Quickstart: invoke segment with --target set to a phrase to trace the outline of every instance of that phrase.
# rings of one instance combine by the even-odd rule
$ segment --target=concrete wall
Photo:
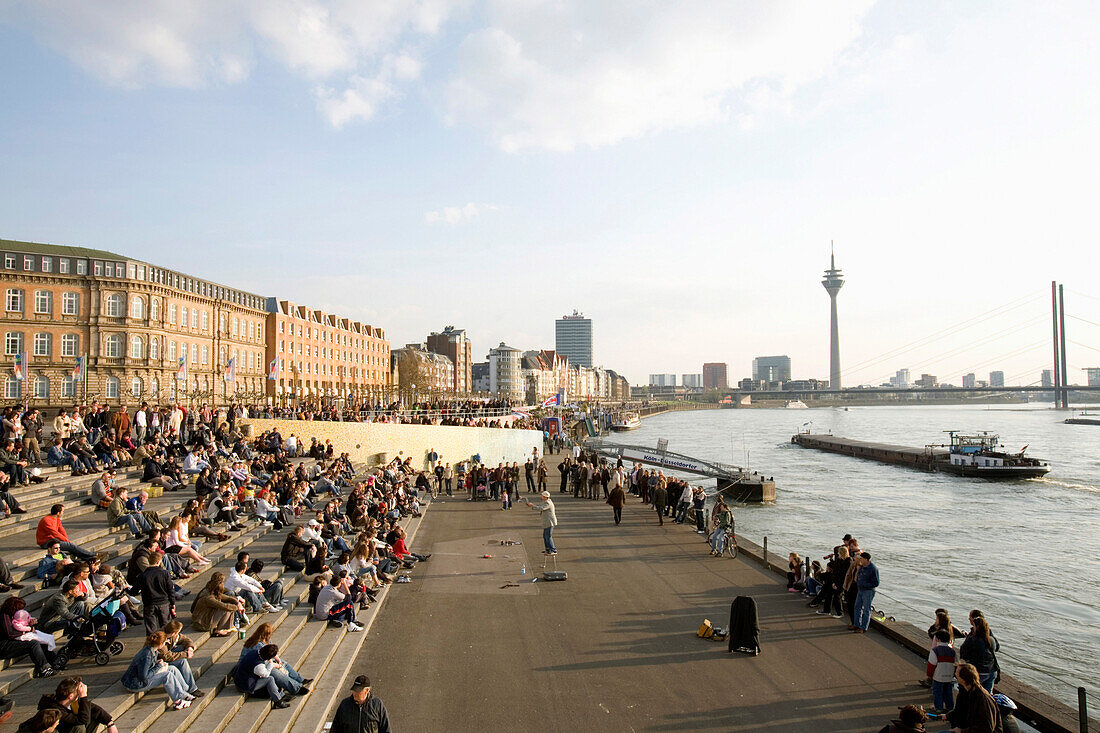
[[[411,456],[415,468],[427,468],[426,456],[433,447],[441,457],[441,461],[453,464],[479,453],[486,464],[494,466],[499,462],[518,462],[522,464],[536,446],[542,454],[542,431],[529,430],[400,424],[258,419],[246,419],[240,424],[251,426],[252,436],[277,427],[284,439],[293,433],[308,447],[311,437],[317,437],[320,441],[331,440],[337,453],[348,452],[353,461],[374,465],[381,460],[389,460],[401,453],[402,457]]]

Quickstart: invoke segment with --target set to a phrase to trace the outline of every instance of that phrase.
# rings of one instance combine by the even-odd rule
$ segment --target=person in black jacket
[[[759,623],[757,605],[753,598],[745,596],[737,596],[731,604],[731,614],[728,632],[728,649],[729,653],[738,652],[751,654],[755,656],[760,653],[759,634]]]
[[[151,634],[159,630],[174,617],[174,600],[173,585],[166,570],[162,566],[162,554],[154,553],[149,557],[150,565],[142,574],[140,587],[143,607],[143,616],[146,633]]]
[[[38,710],[56,710],[60,716],[56,730],[60,733],[68,733],[79,730],[85,733],[96,733],[103,727],[109,733],[118,733],[112,717],[106,710],[88,700],[88,690],[79,677],[68,677],[61,680],[53,694],[43,695],[38,702]]]
[[[340,702],[330,728],[330,733],[387,733],[391,731],[386,708],[379,698],[372,696],[369,677],[360,674],[355,679],[351,688],[351,695]]]
[[[963,663],[956,666],[956,674],[959,684],[959,692],[954,709],[946,715],[953,732],[966,731],[974,733],[1003,733],[1004,729],[997,704],[981,684],[978,671],[972,664]]]
[[[992,694],[994,684],[1000,675],[1000,670],[996,655],[1000,645],[992,634],[983,613],[977,609],[970,612],[971,630],[961,644],[959,652],[959,658],[975,667],[980,677],[982,687]]]

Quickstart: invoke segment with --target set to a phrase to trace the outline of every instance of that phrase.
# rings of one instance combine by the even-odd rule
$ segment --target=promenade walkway
[[[915,684],[924,671],[915,655],[877,634],[851,635],[844,621],[811,614],[802,595],[787,593],[781,581],[752,562],[710,557],[700,535],[681,525],[657,526],[654,512],[631,498],[620,527],[613,526],[611,509],[601,502],[574,499],[552,489],[561,526],[555,533],[559,567],[569,573],[568,582],[532,583],[542,561],[539,517],[522,504],[504,513],[497,504],[471,503],[459,498],[434,502],[413,548],[435,555],[416,570],[414,583],[392,596],[356,662],[356,671],[370,674],[376,694],[386,702],[393,723],[399,730],[618,731],[876,731],[906,703],[930,703],[928,692]],[[732,598],[745,593],[758,599],[763,652],[758,658],[727,654],[725,644],[698,639],[694,634],[704,616],[724,627]],[[523,545],[501,547],[500,539],[519,539]]]

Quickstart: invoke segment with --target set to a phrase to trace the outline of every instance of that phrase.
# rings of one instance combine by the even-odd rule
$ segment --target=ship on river
[[[1049,463],[1025,455],[1027,445],[1018,454],[1004,451],[998,435],[990,432],[965,433],[958,431],[947,431],[950,437],[950,444],[931,444],[920,448],[854,440],[830,435],[812,434],[807,431],[793,436],[791,442],[804,447],[923,470],[944,472],[966,477],[977,477],[989,479],[1020,479],[1042,477],[1050,471]]]

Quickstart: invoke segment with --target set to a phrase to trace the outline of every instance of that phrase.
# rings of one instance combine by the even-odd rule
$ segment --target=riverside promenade
[[[856,635],[846,631],[846,621],[812,614],[803,596],[786,592],[783,582],[753,561],[710,557],[702,536],[681,525],[658,526],[654,511],[631,498],[618,528],[607,505],[558,493],[555,482],[550,486],[561,526],[555,531],[559,568],[570,573],[568,582],[532,582],[543,559],[539,517],[522,503],[504,513],[498,503],[466,502],[465,496],[434,501],[412,549],[435,554],[415,570],[413,583],[393,592],[354,666],[371,676],[375,693],[385,702],[396,730],[617,731],[877,731],[906,703],[930,704],[930,693],[916,684],[925,672],[917,656],[879,634]],[[695,632],[704,617],[725,627],[733,597],[751,594],[760,606],[762,655],[755,657],[727,654],[726,645],[696,638]],[[500,546],[500,539],[519,539],[523,545]]]

